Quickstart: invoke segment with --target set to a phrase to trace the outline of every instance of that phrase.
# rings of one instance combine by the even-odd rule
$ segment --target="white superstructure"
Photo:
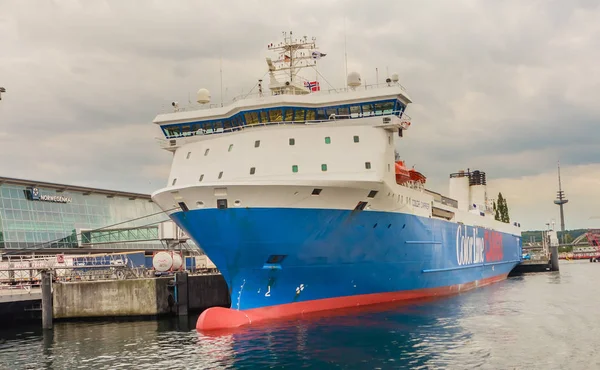
[[[269,71],[269,93],[263,91],[262,80],[257,83],[257,93],[223,106],[210,104],[210,92],[202,88],[197,95],[198,106],[183,108],[173,102],[171,112],[159,114],[154,121],[164,132],[165,138],[160,139],[160,146],[173,153],[173,162],[167,186],[153,194],[152,198],[165,210],[218,208],[229,207],[322,208],[406,213],[490,228],[520,236],[520,229],[517,223],[508,224],[495,221],[487,199],[485,173],[476,171],[451,175],[449,198],[425,189],[424,182],[411,178],[416,172],[402,168],[408,176],[403,181],[395,168],[402,163],[396,160],[396,141],[402,139],[404,130],[410,128],[410,117],[404,112],[411,100],[395,73],[382,84],[363,85],[357,72],[348,73],[348,88],[326,91],[320,89],[318,82],[303,79],[298,72],[302,69],[314,67],[319,59],[326,55],[319,51],[313,38],[294,39],[290,33],[279,45],[270,44],[268,49],[279,52],[277,60],[266,58]]]

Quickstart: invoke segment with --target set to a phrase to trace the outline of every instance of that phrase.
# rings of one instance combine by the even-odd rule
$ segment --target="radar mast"
[[[311,91],[298,76],[298,73],[301,69],[316,66],[317,60],[326,55],[320,52],[316,45],[316,38],[313,37],[309,40],[308,36],[304,36],[298,39],[293,37],[292,31],[288,32],[283,31],[283,41],[277,44],[272,43],[268,45],[268,50],[273,51],[277,53],[277,59],[273,60],[269,57],[265,58],[269,68],[270,82],[269,87],[274,95],[285,94],[309,94]],[[281,72],[283,83],[274,76],[276,72]]]

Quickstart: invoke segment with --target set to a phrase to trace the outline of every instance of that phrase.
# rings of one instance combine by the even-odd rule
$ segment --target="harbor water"
[[[156,321],[122,321],[56,322],[52,331],[42,331],[40,322],[32,326],[0,330],[0,369],[131,369],[224,369],[303,368],[382,369],[410,368],[421,369],[583,369],[600,368],[600,359],[597,354],[600,320],[597,311],[600,294],[600,264],[587,261],[561,261],[561,272],[551,272],[512,277],[505,281],[451,297],[343,311],[323,317],[308,317],[253,327],[227,334],[209,336],[198,333],[194,328],[197,316],[184,319],[164,319]]]

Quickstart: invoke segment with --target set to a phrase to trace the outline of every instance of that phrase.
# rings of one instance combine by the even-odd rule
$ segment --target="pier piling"
[[[53,325],[53,307],[52,284],[52,274],[50,270],[45,270],[41,272],[42,278],[41,282],[42,294],[42,325],[43,329],[52,329]]]
[[[550,251],[551,249],[551,271],[559,271],[559,263],[558,250],[558,246],[554,245],[555,246],[551,246]]]
[[[175,275],[175,282],[176,296],[177,316],[188,316],[188,276],[187,272],[177,272]]]

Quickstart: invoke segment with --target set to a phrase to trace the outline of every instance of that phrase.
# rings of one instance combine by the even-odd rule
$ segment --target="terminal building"
[[[198,249],[192,242],[151,199],[150,195],[28,180],[0,177],[0,254],[8,251],[28,253],[42,250],[46,253],[69,253],[104,252],[134,250],[163,250],[174,247],[191,251]]]

